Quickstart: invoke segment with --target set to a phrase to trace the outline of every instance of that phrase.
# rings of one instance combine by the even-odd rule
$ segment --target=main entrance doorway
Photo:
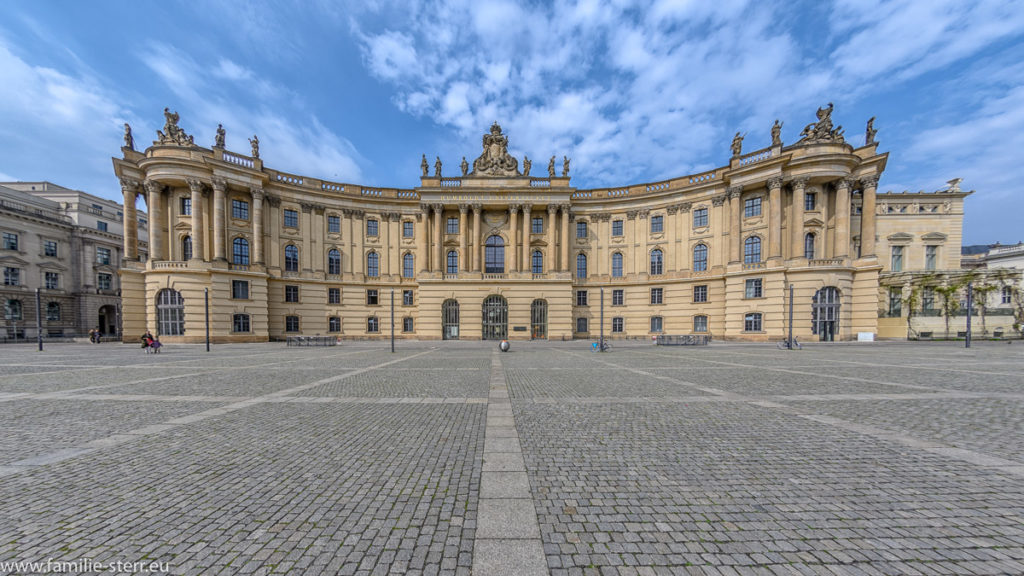
[[[546,328],[547,326],[547,301],[540,299],[533,301],[531,305],[531,339],[547,339],[547,334]]]
[[[507,338],[507,326],[508,310],[507,301],[502,296],[496,295],[491,295],[484,300],[482,311],[482,338],[485,340],[501,340]]]
[[[112,305],[105,305],[99,308],[97,327],[101,333],[105,335],[116,334],[117,330],[116,313],[116,308]]]
[[[443,332],[442,336],[443,340],[452,340],[459,339],[459,305],[456,299],[449,299],[444,301],[442,308],[442,320]]]
[[[812,305],[812,332],[818,336],[820,341],[833,341],[838,330],[839,308],[839,290],[835,287],[823,287],[814,294]]]

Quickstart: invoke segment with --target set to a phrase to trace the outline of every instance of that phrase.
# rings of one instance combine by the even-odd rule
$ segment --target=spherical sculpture
[[[510,348],[510,343],[506,340],[502,340],[499,345],[499,349],[503,352],[507,352]]]

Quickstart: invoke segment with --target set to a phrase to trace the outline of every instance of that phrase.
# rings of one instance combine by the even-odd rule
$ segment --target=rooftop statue
[[[500,126],[496,121],[490,129],[490,133],[483,136],[483,153],[473,163],[473,176],[520,176],[518,169],[518,160],[507,153],[508,137],[502,134]]]
[[[157,129],[158,139],[157,144],[175,144],[183,146],[189,146],[194,145],[194,140],[192,136],[188,135],[178,126],[179,116],[177,112],[170,112],[166,106],[164,110],[165,124],[163,131]]]
[[[523,176],[529,176],[531,169],[531,162],[528,157],[524,154],[523,167]]]
[[[548,172],[549,178],[555,178],[555,156],[553,155],[550,160],[548,166]]]
[[[461,172],[463,177],[467,176],[468,172],[468,163],[464,155],[460,164],[460,166]]]
[[[222,124],[218,124],[218,127],[216,131],[215,142],[214,147],[225,148],[225,140],[226,132],[223,128]]]
[[[872,117],[868,120],[866,128],[865,145],[870,145],[875,143],[875,138],[877,131],[873,126],[874,121],[876,117]]]
[[[744,136],[739,132],[737,132],[734,137],[731,144],[731,150],[734,157],[740,156],[742,152],[742,143]]]
[[[252,151],[252,158],[257,159],[259,158],[259,140],[257,135],[254,135],[253,138],[249,139]]]
[[[429,166],[425,155],[423,153],[420,167],[422,172],[422,177],[426,178],[429,174]]]
[[[562,177],[568,177],[569,174],[570,160],[567,156],[563,156],[563,164]]]
[[[833,129],[833,124],[831,118],[831,114],[833,110],[833,104],[830,102],[826,108],[819,108],[816,113],[819,122],[808,124],[801,133],[803,143],[844,143],[842,126]]]
[[[440,178],[442,174],[442,163],[439,158],[439,157],[440,156],[436,157],[436,161],[434,166],[435,168],[435,175],[434,173],[435,178]]]
[[[124,123],[124,147],[128,148],[134,151],[134,141],[131,128],[128,123]]]
[[[771,129],[772,146],[782,146],[781,133],[781,129],[783,125],[778,119],[776,119]]]

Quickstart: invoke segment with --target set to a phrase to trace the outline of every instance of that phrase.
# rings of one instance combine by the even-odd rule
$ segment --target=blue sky
[[[745,151],[767,146],[774,118],[783,120],[783,141],[792,143],[819,106],[835,102],[834,122],[844,125],[848,142],[863,143],[865,121],[875,115],[880,150],[891,152],[880,190],[935,190],[955,176],[976,193],[968,199],[965,244],[1024,241],[1024,190],[1024,2],[1020,1],[718,0],[631,2],[627,0],[523,3],[470,0],[391,1],[103,2],[11,0],[0,5],[0,180],[47,180],[114,199],[121,197],[109,157],[119,154],[123,122],[131,123],[138,148],[147,146],[163,124],[163,107],[179,111],[182,127],[204,146],[212,145],[217,123],[225,124],[228,148],[247,153],[249,135],[259,134],[263,161],[275,169],[331,180],[375,186],[416,187],[421,153],[442,158],[447,174],[454,174],[463,155],[470,161],[480,152],[480,137],[495,119],[506,129],[514,156],[530,155],[539,174],[551,155],[570,155],[575,187],[602,187],[656,181],[726,164],[732,133],[746,131]]]

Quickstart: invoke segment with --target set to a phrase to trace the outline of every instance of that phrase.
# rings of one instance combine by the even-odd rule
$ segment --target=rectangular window
[[[180,215],[185,216],[190,216],[192,213],[191,197],[181,197],[180,200]]]
[[[693,288],[693,302],[697,303],[704,302],[708,302],[708,289],[707,285],[695,285]]]
[[[250,332],[250,316],[246,314],[235,314],[233,317],[233,331],[237,333],[246,333]]]
[[[18,250],[19,241],[18,235],[13,233],[5,232],[3,235],[3,248],[6,250]]]
[[[656,215],[651,217],[650,222],[650,230],[652,234],[662,233],[664,226],[664,215]]]
[[[112,290],[112,274],[100,273],[97,277],[97,288],[101,290]]]
[[[624,305],[624,289],[617,289],[612,291],[612,306],[620,306]]]
[[[368,219],[366,222],[366,232],[367,236],[373,237],[378,236],[379,232],[379,224],[378,220],[374,219]]]
[[[232,217],[236,219],[247,220],[249,219],[249,202],[242,200],[232,199]]]
[[[612,325],[611,329],[612,333],[620,333],[624,332],[624,319],[621,317],[612,318]]]
[[[284,222],[284,226],[292,228],[298,228],[298,212],[294,210],[286,209],[283,212]]]
[[[249,282],[244,280],[232,280],[232,299],[238,299],[245,300],[249,299]]]
[[[4,270],[4,285],[13,286],[20,286],[20,268],[6,267]]]
[[[295,285],[285,285],[285,302],[295,303],[299,302],[299,286]]]
[[[612,220],[612,229],[611,236],[616,237],[623,236],[623,220]]]
[[[410,221],[403,221],[403,238],[414,238],[414,222]]]
[[[576,222],[576,238],[582,239],[587,237],[587,222],[582,220]]]
[[[759,279],[745,279],[745,298],[762,298],[762,279],[758,278]]]
[[[328,304],[341,304],[341,292],[340,288],[328,288]]]
[[[339,234],[340,232],[340,217],[335,215],[330,215],[327,217],[328,229],[328,233]]]
[[[414,303],[414,295],[413,290],[409,289],[405,289],[407,290],[403,290],[402,301],[403,306],[412,306]]]
[[[809,211],[815,210],[816,204],[816,194],[812,192],[807,192],[809,193],[805,193],[805,203],[804,210]]]
[[[455,217],[450,217],[446,219],[446,234],[459,234],[459,218]]]
[[[576,333],[588,333],[588,318],[576,318]]]
[[[107,223],[103,221],[97,221],[97,229],[98,231],[107,232],[108,230],[108,223]]]
[[[893,246],[891,249],[891,272],[898,272],[902,271],[903,253],[903,246]]]
[[[378,305],[378,289],[366,289],[366,305]]]
[[[1001,304],[1011,304],[1013,296],[1013,286],[1004,286],[1001,291]]]
[[[48,290],[55,290],[59,289],[59,274],[55,272],[45,272],[45,288]]]
[[[653,316],[650,320],[650,331],[653,333],[661,333],[663,329],[663,321],[662,317],[658,316]]]
[[[341,332],[341,321],[340,317],[336,316],[332,316],[327,320],[329,320],[328,331],[331,332]]]
[[[902,312],[901,308],[902,300],[902,289],[897,287],[889,288],[888,316],[893,317],[900,317]]]
[[[744,203],[744,217],[747,218],[753,217],[761,215],[762,200],[759,196],[754,198],[748,198]]]
[[[928,312],[934,310],[935,302],[935,294],[934,289],[930,288],[923,288],[922,291],[921,301],[921,305],[922,311]]]
[[[103,211],[103,206],[98,204],[95,204],[95,203],[91,205],[93,209],[93,210],[101,212]]]
[[[299,332],[299,316],[286,316],[285,323],[285,332]]]
[[[371,333],[375,333],[379,332],[379,320],[376,316],[372,316],[367,318],[367,332]]]
[[[936,270],[938,246],[933,245],[925,246],[925,270]]]
[[[759,313],[750,313],[745,315],[744,322],[744,331],[749,332],[762,332],[762,315]]]
[[[96,247],[96,256],[97,264],[105,265],[109,265],[111,262],[111,249],[102,247]]]
[[[45,256],[52,257],[58,257],[58,245],[56,241],[44,241],[44,252]]]
[[[708,226],[708,208],[700,208],[693,211],[693,228],[700,228]]]
[[[588,306],[588,296],[586,290],[578,290],[576,293],[576,306]]]
[[[650,304],[663,304],[663,288],[650,288]]]
[[[402,331],[405,333],[409,333],[413,332],[413,317],[404,317],[403,320]]]
[[[531,234],[542,234],[544,229],[543,224],[543,217],[532,217],[531,222]]]
[[[699,315],[701,316],[694,316],[693,321],[693,332],[707,332],[707,316]]]

